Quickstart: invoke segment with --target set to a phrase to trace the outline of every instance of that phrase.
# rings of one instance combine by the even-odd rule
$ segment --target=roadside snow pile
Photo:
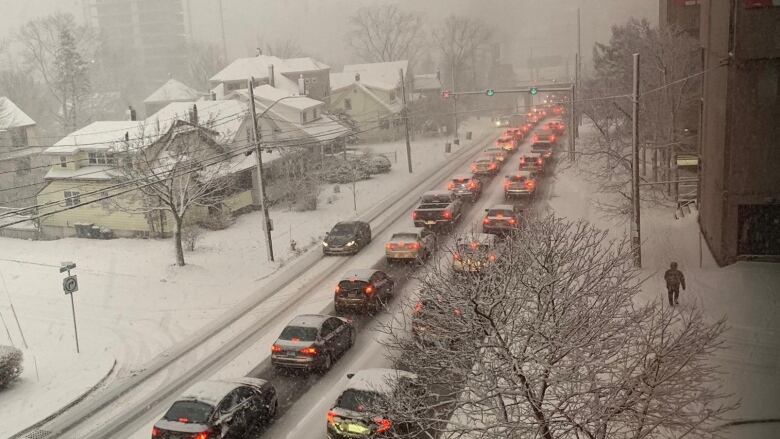
[[[22,351],[14,347],[0,345],[0,389],[3,389],[20,376],[23,370],[22,364],[23,360],[23,356]]]

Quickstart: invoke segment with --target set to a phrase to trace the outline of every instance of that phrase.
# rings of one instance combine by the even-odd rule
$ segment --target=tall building
[[[780,260],[780,97],[780,9],[778,0],[703,0],[701,4],[700,33],[704,67],[702,116],[701,120],[700,225],[704,237],[719,264],[729,264],[739,260]]]
[[[99,30],[106,50],[116,55],[113,65],[122,65],[140,79],[143,94],[147,94],[165,83],[170,77],[183,75],[187,66],[185,17],[181,0],[84,0],[86,5],[86,13],[92,24]]]
[[[659,24],[661,27],[673,25],[689,34],[695,38],[699,38],[700,6],[701,0],[659,0],[660,9]]]

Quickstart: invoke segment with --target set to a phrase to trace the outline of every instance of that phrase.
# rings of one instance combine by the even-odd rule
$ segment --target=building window
[[[351,98],[347,98],[345,99],[344,100],[344,109],[347,110],[352,110]]]
[[[304,124],[307,123],[307,115],[306,111],[303,111],[302,114],[302,121]]]
[[[65,206],[69,207],[72,206],[76,206],[80,204],[80,199],[79,197],[80,193],[76,191],[64,191]]]
[[[313,110],[312,120],[316,120],[318,117],[318,110],[319,109],[315,108]]]
[[[24,157],[16,160],[16,176],[23,176],[27,175],[31,173],[31,162],[30,157]]]
[[[67,166],[67,157],[65,156],[60,156],[60,167],[62,168],[66,168]]]
[[[115,158],[112,154],[108,154],[104,152],[90,152],[88,154],[89,160],[89,164],[94,165],[102,165],[109,164],[114,165],[116,162]]]
[[[380,121],[380,128],[385,130],[390,128],[390,123],[388,119],[386,118],[382,118]]]

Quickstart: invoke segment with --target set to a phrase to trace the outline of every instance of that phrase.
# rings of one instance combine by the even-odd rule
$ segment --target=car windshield
[[[358,290],[362,290],[366,284],[366,281],[356,280],[342,280],[339,284],[339,288],[342,290],[351,291]]]
[[[453,179],[452,182],[453,184],[458,185],[462,185],[469,184],[467,183],[471,180],[469,179]]]
[[[424,203],[449,203],[451,200],[451,195],[448,193],[444,194],[438,195],[427,195],[423,196],[421,201]]]
[[[333,227],[330,233],[331,235],[340,236],[351,235],[355,233],[356,228],[354,224],[338,224]]]
[[[380,393],[353,389],[347,389],[342,393],[337,402],[338,407],[349,410],[359,412],[370,412],[381,407],[384,398]]]
[[[514,213],[510,210],[502,209],[490,209],[487,214],[487,216],[492,217],[504,216],[505,217],[514,215],[512,214]]]
[[[278,339],[284,340],[288,340],[297,339],[303,341],[315,341],[317,334],[317,328],[312,327],[292,326],[287,326],[282,332]]]
[[[170,408],[163,417],[165,420],[172,421],[177,421],[182,420],[182,422],[201,424],[207,423],[214,410],[212,405],[199,401],[176,401]]]
[[[416,234],[410,233],[398,233],[393,235],[391,239],[393,240],[402,241],[415,241],[419,238]]]

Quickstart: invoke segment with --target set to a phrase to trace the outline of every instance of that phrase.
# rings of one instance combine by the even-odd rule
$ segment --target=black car
[[[344,221],[336,224],[326,236],[322,243],[323,254],[327,255],[348,254],[354,254],[371,242],[372,237],[370,225],[362,221]]]
[[[239,379],[199,382],[192,387],[174,403],[160,420],[153,427],[151,437],[155,439],[193,438],[204,439],[227,437],[249,437],[257,433],[260,426],[275,417],[278,405],[276,391],[273,385],[262,379],[244,377]]]
[[[336,312],[341,313],[347,310],[362,310],[374,313],[378,312],[386,301],[392,297],[395,282],[383,271],[372,269],[356,269],[346,273],[336,287],[334,295],[334,303]]]
[[[272,347],[271,364],[278,369],[289,369],[309,371],[319,370],[323,372],[329,369],[336,358],[353,346],[355,339],[356,331],[349,319],[327,315],[310,314],[298,316],[288,323]]]

